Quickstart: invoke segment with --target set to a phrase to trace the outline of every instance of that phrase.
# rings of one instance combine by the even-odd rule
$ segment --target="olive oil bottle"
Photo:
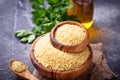
[[[69,16],[70,15],[72,15],[70,14],[76,15],[78,20],[88,29],[92,26],[93,22],[93,13],[94,11],[93,0],[71,0],[69,1],[73,4],[73,8],[72,9],[68,9],[67,11]]]

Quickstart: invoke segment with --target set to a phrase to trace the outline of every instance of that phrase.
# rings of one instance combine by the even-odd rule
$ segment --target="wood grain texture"
[[[11,60],[9,63],[9,67],[12,72],[23,79],[28,80],[40,80],[34,76],[33,77],[33,73],[32,75],[31,73],[25,65],[24,66],[26,67],[25,71],[21,72],[17,72],[12,69],[11,65],[13,61],[19,61],[17,60]]]
[[[39,62],[35,59],[34,52],[34,47],[37,41],[40,40],[41,37],[38,37],[33,43],[30,50],[30,56],[32,63],[36,70],[38,70],[38,72],[47,77],[52,79],[59,80],[65,80],[72,79],[79,76],[80,75],[85,72],[92,62],[93,53],[91,48],[88,44],[88,47],[90,51],[90,55],[86,62],[79,68],[74,69],[69,71],[57,71],[49,69],[43,66],[41,65],[43,64],[37,63]]]
[[[108,65],[103,51],[103,44],[101,43],[97,43],[95,44],[90,44],[93,52],[93,56],[92,63],[88,69],[81,75],[78,77],[74,79],[68,79],[71,80],[114,80],[112,79],[115,75],[111,70]],[[39,74],[37,70],[34,70],[33,74],[39,78],[39,79],[44,80],[51,80],[41,74]]]
[[[23,44],[18,41],[14,36],[14,32],[17,30],[25,29],[27,30],[31,30],[33,26],[30,13],[32,9],[31,8],[31,4],[30,6],[29,0],[0,0],[0,63],[1,61],[0,68],[0,80],[22,80],[15,75],[9,70],[8,65],[9,60],[13,59],[17,59],[16,58],[22,61],[28,66],[31,71],[33,70],[33,67],[31,63],[29,58],[29,54],[30,44]],[[94,30],[91,30],[90,33],[90,42],[94,43],[101,42],[103,43],[105,56],[110,67],[118,76],[114,79],[112,80],[120,80],[120,39],[120,0],[94,0],[94,24],[92,28],[93,29],[94,27]]]
[[[83,51],[89,43],[89,35],[87,29],[82,25],[78,22],[72,21],[64,21],[58,24],[51,30],[50,35],[50,40],[53,46],[58,49],[66,52],[78,54],[76,53]],[[55,39],[55,33],[57,29],[63,25],[65,24],[73,24],[78,26],[81,27],[86,34],[84,39],[79,43],[74,45],[66,45],[59,42]],[[67,33],[66,34],[67,36]]]

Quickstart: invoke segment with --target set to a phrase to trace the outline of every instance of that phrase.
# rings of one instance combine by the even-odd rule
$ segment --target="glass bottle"
[[[93,13],[94,11],[93,0],[71,0],[69,1],[73,4],[73,8],[72,9],[68,9],[67,13],[68,11],[68,15],[72,15],[70,14],[76,15],[78,20],[88,29],[92,26],[93,22]]]

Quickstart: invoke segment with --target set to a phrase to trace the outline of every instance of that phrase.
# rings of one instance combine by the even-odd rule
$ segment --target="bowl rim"
[[[57,71],[57,70],[54,70],[44,67],[42,64],[38,62],[35,58],[35,56],[34,56],[34,47],[35,47],[36,42],[41,38],[41,36],[39,37],[33,43],[30,49],[30,59],[31,59],[31,61],[36,70],[37,69],[39,71],[39,73],[42,73],[44,76],[47,76],[44,74],[46,71],[47,73],[57,74],[60,75],[60,74],[63,74],[64,75],[65,74],[73,73],[74,72],[75,73],[76,71],[79,71],[80,72],[79,75],[81,75],[82,73],[86,71],[92,62],[92,58],[93,58],[93,52],[92,52],[92,49],[90,45],[87,45],[89,49],[90,52],[90,54],[87,60],[86,61],[80,68],[76,68],[71,70],[67,70],[67,71]],[[43,71],[44,73],[41,72]],[[41,69],[39,70],[39,69]],[[42,70],[40,71],[40,70]],[[43,35],[44,36],[44,35]],[[47,77],[48,77],[48,76]],[[49,78],[50,78],[50,77]]]
[[[89,35],[87,30],[83,25],[78,22],[74,21],[65,21],[61,22],[54,26],[50,33],[50,40],[53,46],[58,49],[66,52],[73,53],[77,53],[83,51],[85,49],[89,42]],[[83,29],[83,30],[86,34],[84,38],[80,43],[72,45],[68,45],[61,43],[55,39],[55,33],[57,29],[63,25],[65,24],[73,24],[78,26]]]

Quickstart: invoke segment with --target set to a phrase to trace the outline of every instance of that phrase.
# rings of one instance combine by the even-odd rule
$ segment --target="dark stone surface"
[[[27,29],[29,30],[31,29],[33,25],[31,20],[31,16],[30,11],[31,13],[31,8],[28,0],[0,0],[0,80],[22,80],[19,78],[10,71],[8,67],[8,62],[12,59],[18,59],[22,61],[28,66],[31,71],[33,70],[33,66],[32,66],[30,61],[29,54],[30,44],[23,44],[18,41],[14,36],[14,32],[17,30],[23,29]],[[90,30],[91,43],[103,42],[104,46],[104,51],[110,68],[119,76],[116,78],[112,80],[120,80],[120,39],[120,0],[95,0],[94,2],[95,6],[94,17],[94,24],[92,28]]]

